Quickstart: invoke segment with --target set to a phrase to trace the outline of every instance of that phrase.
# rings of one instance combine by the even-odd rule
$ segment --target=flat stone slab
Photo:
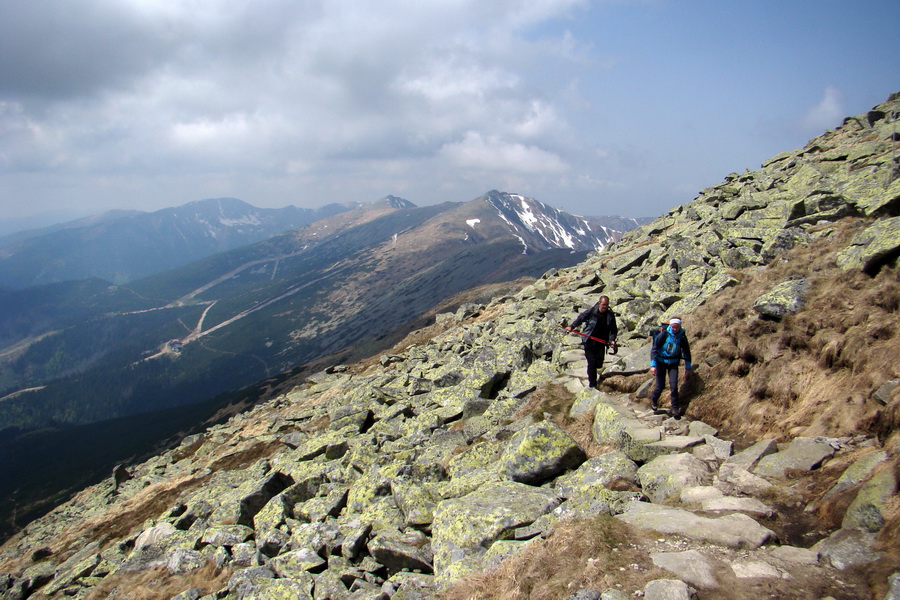
[[[678,580],[655,580],[648,583],[644,589],[644,600],[691,600],[691,593],[688,586],[685,582]]]
[[[753,474],[746,470],[738,466],[730,465],[727,461],[720,468],[717,478],[715,482],[715,486],[726,494],[738,494],[757,495],[763,493],[774,485],[762,477]]]
[[[720,490],[713,486],[693,486],[681,489],[681,495],[680,499],[683,504],[699,504],[712,499],[724,498],[724,493]]]
[[[733,514],[716,518],[701,517],[687,510],[643,502],[633,502],[627,506],[625,512],[615,517],[636,527],[708,542],[713,544],[735,548],[755,549],[775,536],[774,532],[758,523],[750,517],[742,514]]]
[[[756,578],[780,578],[781,574],[777,568],[763,561],[748,560],[732,563],[732,569],[736,577],[741,579]]]
[[[774,514],[773,510],[758,500],[753,498],[727,496],[719,498],[713,498],[703,501],[701,505],[701,509],[706,512],[739,512],[754,515],[770,517]]]
[[[874,562],[881,557],[882,553],[873,549],[877,534],[853,529],[839,529],[828,537],[820,541],[811,548],[813,552],[818,552],[820,557],[836,568],[843,570],[854,566]]]
[[[762,477],[782,478],[789,469],[809,471],[820,466],[824,460],[833,456],[834,450],[828,443],[820,442],[810,438],[795,438],[785,450],[763,457],[753,471]]]
[[[803,548],[791,546],[778,546],[770,549],[770,555],[777,560],[799,564],[812,565],[819,565],[819,556],[818,552]]]
[[[728,458],[722,466],[726,465],[743,469],[749,471],[764,457],[778,452],[777,443],[773,440],[763,440],[756,443],[742,451],[735,454]]]
[[[658,449],[665,452],[682,452],[705,441],[703,437],[687,435],[676,435],[674,436],[668,436],[664,439],[659,441],[646,444],[647,447]]]
[[[668,552],[654,553],[649,556],[654,564],[675,574],[678,578],[696,588],[705,589],[718,587],[718,582],[714,574],[714,569],[711,562],[696,549],[682,552]]]

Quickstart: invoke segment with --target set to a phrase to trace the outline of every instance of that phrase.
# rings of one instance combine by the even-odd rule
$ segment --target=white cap
[[[675,324],[680,324],[682,323],[681,319],[677,318],[675,318],[670,320],[670,325]]]

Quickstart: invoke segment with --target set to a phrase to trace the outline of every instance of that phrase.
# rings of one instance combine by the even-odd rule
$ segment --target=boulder
[[[872,532],[878,532],[884,526],[888,502],[897,490],[897,481],[893,468],[882,468],[873,475],[859,490],[856,497],[847,509],[842,524],[842,528],[857,528]]]
[[[554,491],[510,481],[487,483],[466,496],[442,501],[438,504],[432,525],[432,541],[435,575],[442,582],[452,581],[481,567],[481,561],[486,550],[496,541],[513,529],[533,522],[559,505],[560,499]]]
[[[806,471],[819,467],[824,460],[833,456],[834,450],[830,444],[818,441],[812,438],[801,438],[793,439],[785,450],[763,457],[759,462],[753,472],[763,477],[782,478],[789,469],[794,469]]]
[[[804,303],[804,299],[809,289],[809,282],[805,279],[797,279],[778,284],[768,292],[756,299],[753,305],[754,310],[762,316],[769,319],[780,320],[790,314],[795,313],[801,309]]]
[[[614,517],[639,528],[653,530],[661,533],[681,536],[714,544],[735,548],[756,549],[774,536],[774,532],[760,524],[750,517],[742,514],[733,514],[716,518],[711,518],[699,516],[687,510],[643,502],[633,502],[627,507],[626,511]]]
[[[900,216],[877,221],[855,236],[851,242],[850,246],[837,255],[837,265],[844,270],[856,269],[871,273],[877,270],[880,265],[889,260],[895,260],[900,252]]]
[[[577,467],[586,460],[586,453],[569,435],[553,422],[545,421],[526,428],[516,434],[511,438],[501,459],[506,477],[513,481],[534,485],[538,485],[562,473]]]
[[[641,483],[643,492],[651,501],[659,503],[672,498],[679,499],[682,489],[689,487],[711,483],[712,475],[707,464],[690,454],[680,453],[658,457],[638,469],[637,475]]]

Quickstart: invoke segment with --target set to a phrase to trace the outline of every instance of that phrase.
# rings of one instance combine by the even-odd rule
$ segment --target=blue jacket
[[[692,371],[691,355],[689,343],[683,327],[676,335],[672,330],[670,325],[664,332],[659,334],[654,338],[651,346],[650,361],[651,367],[656,367],[661,365],[672,366],[677,366],[683,357],[685,363],[685,368]]]

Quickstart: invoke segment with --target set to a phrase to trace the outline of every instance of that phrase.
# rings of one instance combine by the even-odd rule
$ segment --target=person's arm
[[[591,309],[589,309],[582,311],[570,325],[569,328],[572,329],[577,329],[587,318],[589,314]]]
[[[686,377],[691,375],[692,369],[692,363],[690,347],[687,337],[685,333],[682,343],[682,355],[685,361],[685,367]]]

